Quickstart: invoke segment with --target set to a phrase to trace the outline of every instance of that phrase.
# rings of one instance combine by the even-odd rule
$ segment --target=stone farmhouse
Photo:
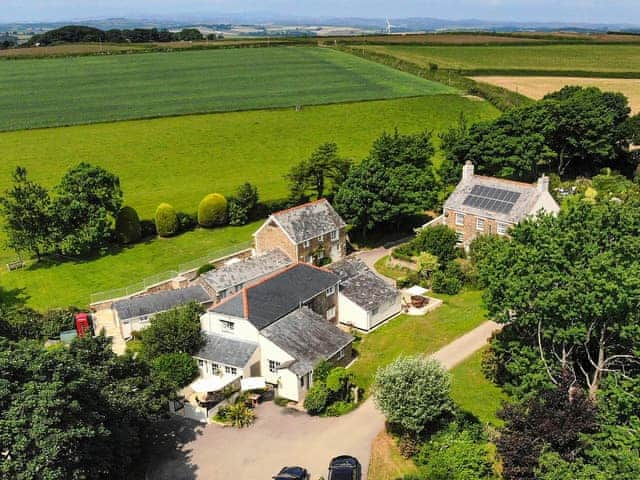
[[[532,184],[491,177],[475,175],[473,163],[469,161],[463,166],[462,179],[444,204],[442,216],[426,225],[445,224],[457,232],[459,245],[467,248],[478,235],[487,234],[508,235],[509,229],[528,217],[534,216],[540,212],[557,213],[561,209],[549,192],[549,178],[543,175],[536,183]]]
[[[207,345],[195,355],[203,377],[222,373],[233,376],[261,376],[277,389],[277,395],[295,401],[302,401],[313,380],[313,369],[320,360],[329,360],[337,364],[347,365],[351,360],[351,344],[355,338],[336,327],[339,279],[337,275],[327,270],[303,263],[298,263],[284,269],[251,286],[246,287],[210,309],[201,318],[202,329],[207,339]]]
[[[346,254],[346,245],[347,239],[346,224],[326,199],[322,199],[275,213],[254,233],[256,255],[260,255],[275,248],[280,249],[295,262],[322,264],[325,258],[335,261],[343,258]]]

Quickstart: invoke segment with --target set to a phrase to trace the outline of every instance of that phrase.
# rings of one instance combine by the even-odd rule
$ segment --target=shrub
[[[196,216],[194,215],[182,212],[178,212],[177,214],[179,227],[179,231],[183,232],[191,230],[195,228],[198,224]]]
[[[391,255],[395,258],[406,261],[411,262],[413,261],[413,257],[417,252],[414,251],[414,246],[411,242],[404,244],[400,245],[392,250]]]
[[[461,274],[461,278],[464,284],[469,285],[474,287],[478,287],[479,281],[478,270],[476,266],[470,260],[466,259],[459,258],[453,261],[457,266]]]
[[[390,423],[398,426],[404,431],[418,435],[431,423],[435,422],[453,410],[453,403],[450,396],[451,382],[450,376],[437,361],[418,356],[414,357],[401,356],[387,366],[379,368],[375,376],[374,383],[375,401]]]
[[[326,379],[326,387],[333,398],[337,398],[341,400],[349,400],[350,388],[353,381],[353,374],[345,369],[344,367],[336,367],[329,372]]]
[[[217,193],[213,193],[204,197],[199,204],[197,218],[198,224],[204,227],[211,227],[223,225],[227,222],[227,215],[228,203],[225,197]]]
[[[433,272],[437,271],[439,267],[438,257],[428,252],[424,252],[419,255],[417,259],[417,263],[419,268],[419,273],[422,278],[429,279]]]
[[[422,229],[414,240],[411,242],[415,252],[428,252],[437,256],[442,265],[447,264],[456,257],[456,249],[457,237],[456,232],[445,225],[437,225],[439,226],[430,227]]]
[[[163,203],[158,206],[155,215],[155,224],[157,233],[161,237],[169,237],[175,234],[179,231],[179,221],[175,209],[169,204]]]
[[[124,244],[129,244],[138,242],[142,237],[142,229],[139,217],[135,209],[129,206],[123,206],[120,210],[116,219],[116,234],[118,241]]]
[[[462,283],[459,279],[454,276],[449,276],[446,272],[440,271],[436,271],[432,276],[432,288],[435,293],[441,293],[451,295],[458,294],[462,287]]]
[[[195,359],[185,352],[179,352],[160,355],[152,361],[152,370],[154,374],[161,378],[172,383],[177,388],[181,388],[189,384],[192,380],[198,376],[198,367]]]
[[[213,264],[207,263],[198,268],[197,271],[197,276],[203,275],[203,274],[216,269],[216,268]]]
[[[226,421],[236,428],[242,428],[250,426],[255,420],[255,412],[243,403],[239,402],[227,407],[224,417]]]
[[[310,415],[315,415],[322,413],[326,407],[329,397],[329,392],[323,382],[316,381],[308,391],[304,401],[304,407]]]
[[[324,415],[329,416],[338,417],[336,416],[341,416],[355,409],[356,405],[351,402],[341,401],[337,401],[326,408]]]
[[[130,354],[131,355],[135,355],[140,353],[142,349],[142,344],[141,340],[137,339],[133,339],[133,340],[128,341],[126,345],[126,353]]]
[[[330,372],[333,368],[332,363],[326,360],[321,360],[314,368],[313,373],[313,377],[314,381],[325,382]]]
[[[42,316],[41,323],[41,336],[44,338],[59,338],[60,332],[73,329],[75,324],[75,313],[81,311],[73,306],[67,309],[52,309],[48,311]]]
[[[140,220],[141,232],[141,237],[144,238],[152,237],[157,235],[157,231],[154,220]]]
[[[458,431],[452,427],[436,435],[421,447],[415,458],[416,465],[422,466],[421,473],[425,479],[434,480],[476,480],[492,478],[492,465],[489,458],[489,454],[486,444],[477,442],[469,431]]]
[[[238,226],[246,224],[255,216],[259,198],[257,188],[248,182],[240,186],[233,197],[229,199],[229,203],[228,207],[229,211],[229,222],[231,225]]]
[[[143,344],[142,353],[146,359],[153,359],[163,354],[183,352],[194,355],[202,346],[204,341],[199,318],[203,311],[202,307],[194,302],[190,303],[156,315],[152,318],[149,327],[141,331],[141,339]]]
[[[402,277],[397,280],[396,284],[398,288],[407,288],[420,283],[420,278],[418,272],[411,271],[407,275]]]

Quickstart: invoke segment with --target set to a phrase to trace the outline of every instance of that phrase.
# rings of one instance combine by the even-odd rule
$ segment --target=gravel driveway
[[[372,440],[384,427],[384,419],[370,398],[356,410],[347,415],[336,418],[326,418],[312,417],[300,412],[281,408],[270,402],[259,406],[256,411],[258,419],[254,425],[247,429],[241,430],[213,425],[198,428],[196,433],[192,425],[184,425],[177,435],[182,436],[181,447],[159,460],[149,472],[148,478],[155,480],[191,480],[195,479],[218,480],[242,479],[253,480],[269,480],[282,466],[295,464],[306,467],[311,473],[311,479],[316,480],[322,476],[326,477],[328,464],[331,458],[340,454],[349,454],[357,457],[362,462],[365,480],[370,457]],[[451,368],[485,345],[492,332],[499,327],[493,322],[486,322],[432,355],[447,368]]]

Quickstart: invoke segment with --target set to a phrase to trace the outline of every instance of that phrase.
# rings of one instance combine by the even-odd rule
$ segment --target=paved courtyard
[[[295,464],[303,466],[310,470],[312,480],[316,480],[322,476],[326,478],[328,464],[331,458],[342,453],[357,456],[363,465],[365,479],[370,458],[372,441],[384,427],[384,419],[370,398],[355,411],[339,418],[322,418],[309,416],[304,413],[281,408],[270,402],[259,406],[257,412],[258,419],[253,426],[242,430],[214,425],[196,428],[186,423],[177,435],[184,437],[180,443],[182,447],[159,460],[150,471],[148,478],[155,480],[190,480],[195,479],[218,480],[237,478],[252,480],[270,479],[282,466]],[[432,355],[447,368],[451,368],[482,347],[498,326],[492,322],[486,322]]]

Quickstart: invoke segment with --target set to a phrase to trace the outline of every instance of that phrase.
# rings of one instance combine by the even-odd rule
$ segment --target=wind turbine
[[[386,19],[386,33],[388,34],[392,34],[392,28],[395,27],[395,26],[390,23],[388,17]]]

